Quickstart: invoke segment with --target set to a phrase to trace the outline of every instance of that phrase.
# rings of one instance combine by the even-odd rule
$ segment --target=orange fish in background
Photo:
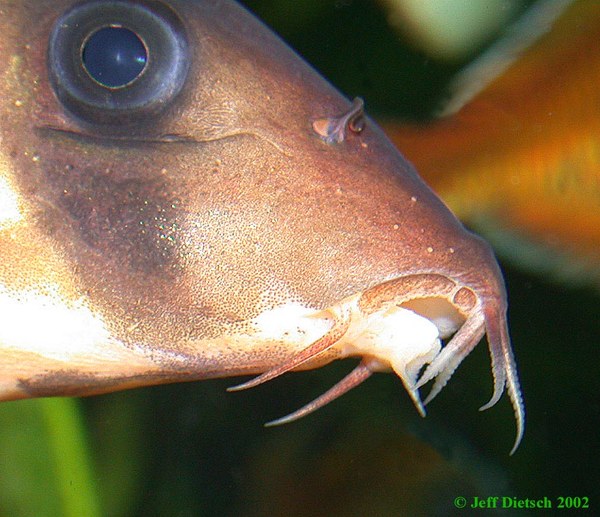
[[[389,123],[383,127],[396,144],[415,165],[424,178],[460,218],[487,234],[501,254],[538,271],[549,271],[573,279],[579,276],[598,285],[600,274],[600,3],[584,0],[572,4],[542,37],[527,49],[514,64],[457,113],[423,126],[411,126]],[[460,104],[461,85],[473,79],[473,68],[490,66],[492,49],[461,73],[454,84],[459,96],[449,106],[450,112]]]

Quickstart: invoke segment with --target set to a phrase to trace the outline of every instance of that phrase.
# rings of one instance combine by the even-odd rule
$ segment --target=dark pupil
[[[83,48],[82,57],[83,65],[90,76],[100,84],[110,88],[118,88],[126,85],[133,81],[142,73],[147,61],[147,54],[145,46],[137,35],[129,29],[118,27],[106,27],[99,30],[89,37]]]

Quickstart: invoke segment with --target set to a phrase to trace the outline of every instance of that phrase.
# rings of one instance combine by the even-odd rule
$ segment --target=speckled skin
[[[72,0],[0,2],[1,21],[0,46],[0,164],[2,177],[16,199],[23,219],[0,225],[0,284],[8,295],[53,284],[55,297],[64,306],[83,304],[107,331],[87,350],[65,362],[0,340],[2,398],[94,393],[154,383],[263,372],[282,364],[304,347],[297,344],[254,338],[253,317],[289,301],[322,312],[350,296],[364,292],[364,306],[377,302],[377,286],[395,280],[398,303],[415,298],[444,298],[467,320],[476,313],[472,336],[487,331],[494,364],[496,402],[507,383],[522,433],[523,411],[506,325],[506,297],[501,274],[489,246],[464,228],[369,119],[360,134],[349,131],[341,143],[326,144],[313,129],[312,121],[348,112],[351,104],[246,11],[233,3],[213,0],[167,2],[182,21],[190,46],[189,72],[181,93],[162,110],[139,120],[98,126],[73,115],[57,98],[48,79],[47,39],[57,17],[73,4]],[[332,359],[325,354],[315,365]]]

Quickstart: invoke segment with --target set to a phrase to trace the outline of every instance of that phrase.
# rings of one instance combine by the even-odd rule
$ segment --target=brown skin
[[[221,1],[167,1],[183,24],[190,48],[189,69],[181,92],[160,111],[101,125],[77,116],[59,100],[48,78],[48,38],[58,16],[75,3],[71,0],[0,2],[3,13],[0,41],[1,143],[3,174],[15,188],[27,220],[18,230],[24,236],[16,241],[0,232],[0,252],[10,259],[0,270],[0,283],[10,291],[35,286],[50,278],[56,281],[66,302],[81,299],[105,322],[112,338],[125,346],[118,366],[103,363],[65,364],[26,352],[6,352],[1,377],[18,379],[18,387],[2,397],[89,394],[154,383],[263,372],[285,363],[300,350],[286,349],[285,342],[238,349],[229,336],[251,332],[250,319],[292,299],[316,310],[327,309],[349,296],[375,288],[363,296],[363,307],[377,302],[377,286],[396,278],[397,302],[429,296],[448,299],[467,320],[475,299],[482,305],[494,357],[495,400],[503,391],[507,371],[510,394],[522,424],[522,406],[505,326],[506,297],[500,272],[489,245],[463,228],[369,118],[361,132],[346,131],[340,143],[326,143],[313,128],[314,121],[347,113],[351,104],[249,14],[235,4]],[[210,339],[210,355],[202,343]],[[0,343],[0,353],[11,343]]]

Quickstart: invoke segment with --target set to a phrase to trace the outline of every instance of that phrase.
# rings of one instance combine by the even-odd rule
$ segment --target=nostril
[[[341,143],[346,139],[348,130],[354,133],[359,133],[363,131],[365,126],[364,111],[364,101],[359,98],[355,98],[351,107],[346,113],[338,116],[323,118],[315,120],[312,125],[314,131],[328,144]]]

